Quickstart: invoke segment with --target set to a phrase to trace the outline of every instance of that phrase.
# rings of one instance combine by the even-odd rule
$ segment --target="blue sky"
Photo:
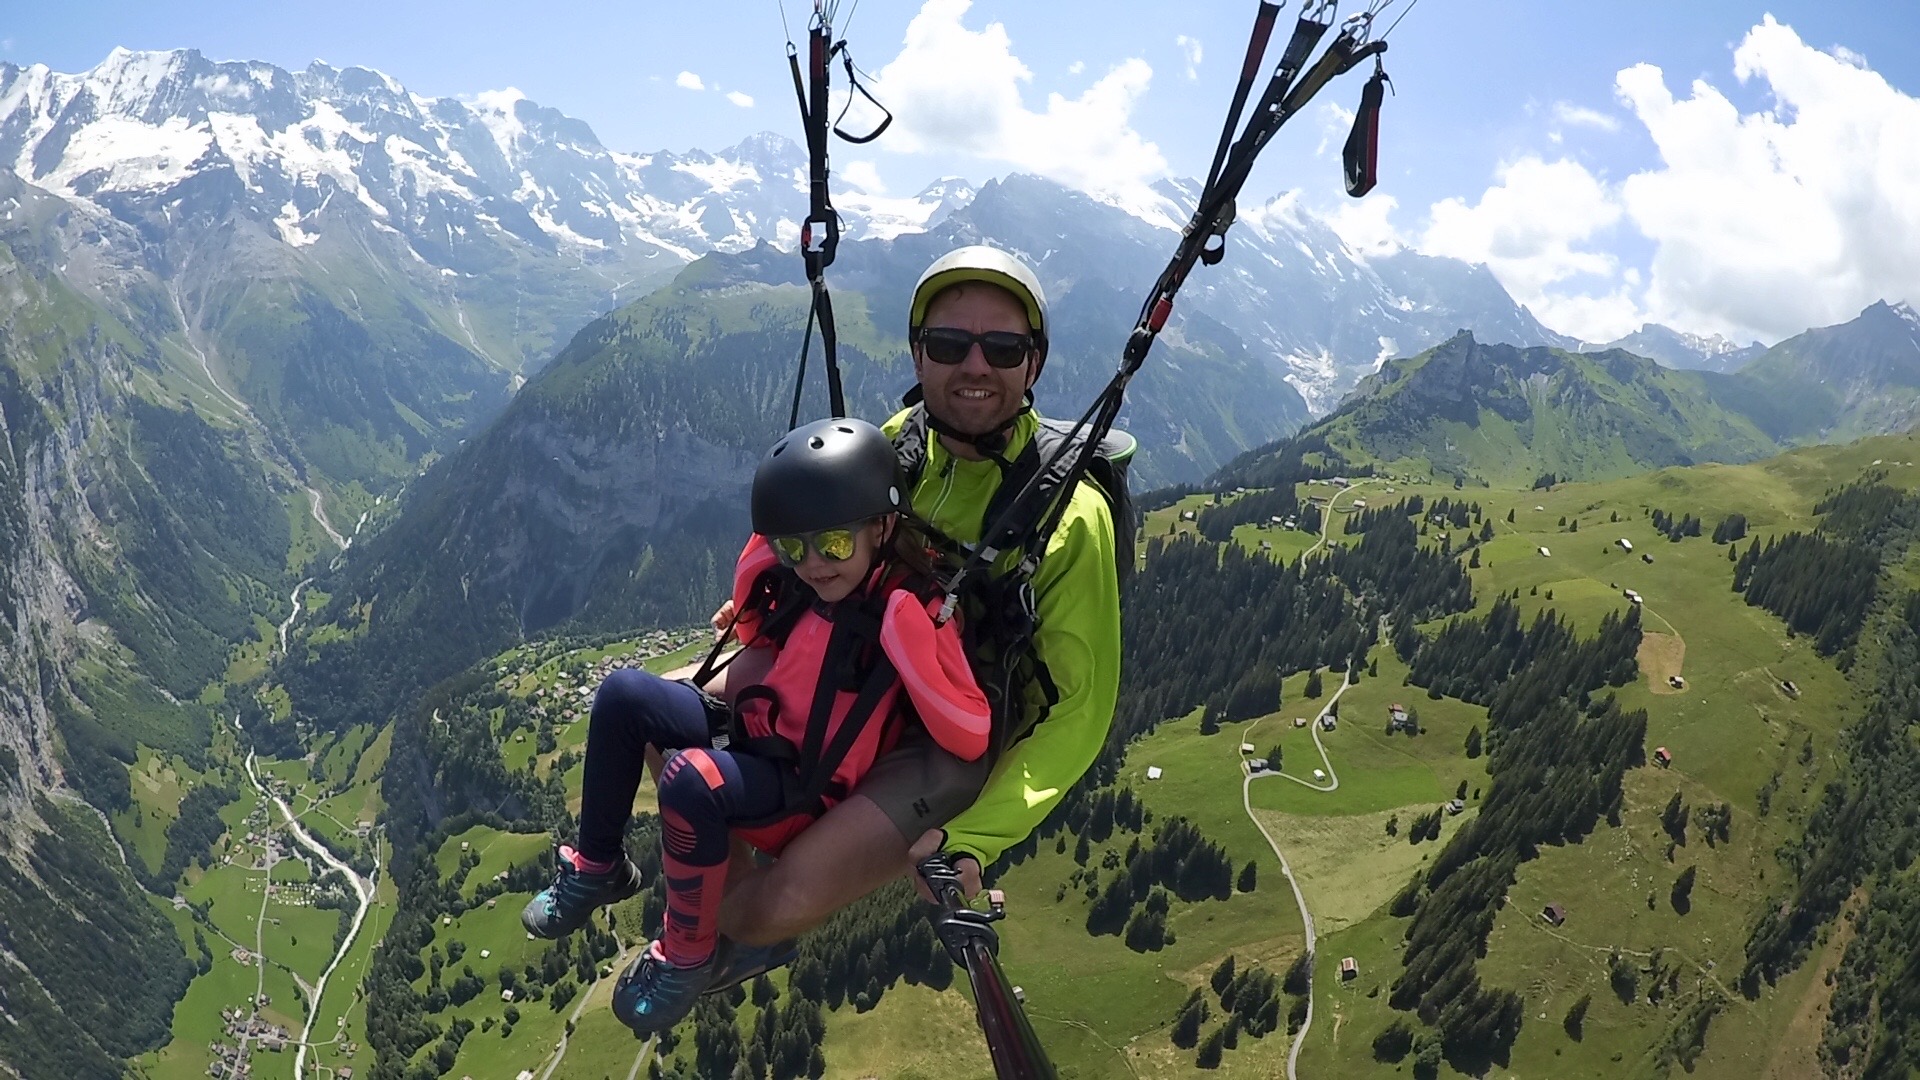
[[[1351,109],[1361,89],[1358,73],[1335,85],[1271,147],[1249,186],[1249,203],[1292,191],[1298,207],[1333,214],[1355,245],[1406,246],[1488,262],[1513,292],[1558,328],[1597,337],[1654,316],[1689,330],[1771,339],[1808,324],[1848,317],[1875,297],[1920,300],[1920,265],[1863,234],[1888,231],[1885,219],[1857,216],[1920,194],[1894,175],[1861,200],[1860,182],[1820,175],[1819,159],[1859,154],[1846,172],[1876,174],[1919,150],[1920,4],[1851,2],[1421,0],[1392,37],[1381,187],[1364,203],[1346,206],[1338,191],[1339,107]],[[112,49],[194,47],[216,59],[261,59],[294,69],[315,58],[379,68],[422,95],[460,95],[513,85],[535,100],[586,120],[615,150],[720,149],[757,130],[798,134],[778,3],[519,5],[485,0],[440,7],[341,0],[321,6],[75,0],[14,10],[0,32],[0,59],[79,72]],[[872,147],[835,149],[844,180],[907,195],[944,173],[981,180],[1021,168],[1081,186],[1123,187],[1205,168],[1255,4],[975,0],[841,0],[840,24],[902,122]],[[1688,158],[1703,143],[1752,164],[1747,173]],[[1719,266],[1717,251],[1782,248],[1785,254]],[[789,2],[786,17],[799,34],[810,8]],[[1748,237],[1740,221],[1787,221]],[[1720,216],[1718,234],[1697,221]]]

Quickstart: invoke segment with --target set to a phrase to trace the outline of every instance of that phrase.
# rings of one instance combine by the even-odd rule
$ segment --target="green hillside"
[[[1896,491],[1920,490],[1920,439],[1905,437],[1799,450],[1755,464],[1679,467],[1606,482],[1472,491],[1370,478],[1330,500],[1324,542],[1285,590],[1328,578],[1370,598],[1391,521],[1412,519],[1411,544],[1467,569],[1473,608],[1420,625],[1424,651],[1407,662],[1396,638],[1367,644],[1353,686],[1336,670],[1296,668],[1251,715],[1222,690],[1179,705],[1173,718],[1124,709],[1114,752],[998,877],[1011,909],[1002,958],[1065,1076],[1186,1076],[1215,1039],[1221,1076],[1278,1076],[1310,995],[1313,1018],[1299,1053],[1303,1075],[1665,1076],[1682,1067],[1701,1077],[1807,1076],[1819,1068],[1828,1004],[1874,984],[1870,967],[1841,964],[1851,933],[1814,934],[1798,957],[1757,978],[1748,936],[1803,876],[1794,852],[1830,785],[1854,782],[1844,731],[1861,720],[1881,661],[1868,649],[1845,675],[1815,645],[1733,590],[1734,552],[1794,531],[1857,529],[1853,504],[1822,500],[1865,475]],[[500,762],[476,772],[469,751],[400,730],[395,746],[433,777],[468,776],[412,828],[439,884],[400,899],[413,977],[387,985],[383,1002],[406,1058],[474,1071],[475,1053],[536,1069],[571,1017],[579,1026],[555,1076],[616,1069],[641,1050],[604,1018],[605,970],[642,938],[658,899],[636,899],[616,912],[617,935],[586,954],[527,942],[509,915],[544,881],[538,832],[578,791],[570,727],[557,725],[549,748],[522,745],[507,726],[548,679],[547,669],[503,655],[443,690],[427,708],[484,722]],[[1558,840],[1513,848],[1510,883],[1493,893],[1482,956],[1443,1001],[1514,1002],[1509,1028],[1479,1050],[1455,1041],[1466,1020],[1394,1007],[1409,928],[1431,918],[1393,914],[1441,902],[1406,883],[1489,843],[1487,812],[1512,815],[1514,754],[1533,723],[1512,711],[1527,665],[1486,703],[1458,661],[1440,672],[1475,704],[1420,682],[1444,657],[1443,628],[1476,625],[1507,604],[1523,628],[1552,612],[1576,641],[1629,631],[1637,645],[1620,683],[1575,696],[1592,716],[1645,717],[1616,781],[1600,766],[1594,819]],[[751,1049],[763,1024],[788,1023],[790,1000],[826,1006],[826,1075],[990,1076],[964,994],[931,990],[954,978],[914,959],[917,913],[904,895],[884,894],[807,941],[826,967],[824,999],[781,974],[771,1008],[746,1000],[701,1012],[664,1056],[666,1075],[703,1075]],[[1236,880],[1223,898],[1167,883],[1164,918],[1124,905],[1122,928],[1088,932],[1135,852],[1158,844],[1178,818],[1192,824]],[[1177,701],[1185,675],[1168,681],[1159,645],[1130,644],[1127,701]],[[487,985],[487,995],[434,1009],[432,970],[456,948]],[[1227,957],[1278,1027],[1263,1031],[1258,1008],[1233,1024],[1210,981]],[[1319,933],[1311,995],[1287,992],[1306,939],[1279,857],[1285,856]],[[543,996],[507,1025],[493,956]],[[1747,534],[1729,546],[1664,523],[1692,516],[1711,529],[1740,514]],[[836,990],[850,956],[870,956],[867,991]],[[1884,568],[1892,608],[1920,576],[1898,561]],[[1208,1017],[1176,1046],[1184,1005],[1197,991]],[[1149,537],[1184,527],[1179,503],[1148,520]],[[1389,705],[1408,707],[1420,734],[1387,733]],[[1243,762],[1278,747],[1282,769],[1249,775]],[[1295,726],[1330,705],[1338,691],[1338,727]],[[1259,600],[1232,610],[1245,638],[1262,614]],[[553,656],[552,672],[579,671],[595,656]],[[654,837],[644,813],[633,837],[638,856]],[[1865,878],[1847,912],[1877,895]],[[460,809],[500,807],[489,820]],[[1300,484],[1298,501],[1328,489]],[[1441,809],[1459,793],[1464,813]]]
[[[1709,461],[1748,461],[1775,451],[1778,445],[1767,429],[1771,419],[1751,415],[1764,401],[1737,376],[1710,376],[1670,369],[1618,350],[1591,354],[1480,343],[1465,332],[1423,354],[1388,362],[1337,411],[1308,430],[1340,452],[1419,472],[1505,487],[1525,485],[1544,473],[1579,480],[1618,478],[1655,468]]]

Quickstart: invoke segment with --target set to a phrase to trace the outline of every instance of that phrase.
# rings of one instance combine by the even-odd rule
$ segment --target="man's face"
[[[1018,413],[1037,373],[1034,354],[1015,368],[999,369],[988,364],[977,342],[959,364],[947,365],[929,360],[922,345],[914,345],[915,369],[929,413],[946,424],[971,436],[995,431]],[[924,323],[926,327],[954,328],[976,334],[997,331],[1026,334],[1032,331],[1024,306],[1012,293],[986,283],[968,282],[940,292],[929,305]]]

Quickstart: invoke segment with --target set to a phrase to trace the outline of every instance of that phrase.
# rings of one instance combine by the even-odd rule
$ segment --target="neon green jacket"
[[[972,854],[984,866],[1029,835],[1089,767],[1106,739],[1117,700],[1121,653],[1118,588],[1115,571],[1113,522],[1104,496],[1085,481],[1077,486],[1033,578],[1039,621],[1035,643],[1060,696],[1044,720],[1001,756],[977,801],[947,824],[947,852]],[[930,432],[926,464],[910,497],[914,511],[951,538],[973,545],[980,539],[988,503],[1001,481],[1000,467],[993,462],[958,459]],[[1013,427],[1006,455],[1011,460],[1030,442],[1038,422],[1029,412]],[[907,413],[904,409],[882,427],[890,437],[897,434]],[[995,568],[1004,571],[1016,560],[1011,552]],[[1027,707],[1034,711],[1040,705],[1031,695]]]

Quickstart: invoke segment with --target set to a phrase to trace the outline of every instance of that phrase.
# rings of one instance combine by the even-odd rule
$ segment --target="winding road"
[[[1316,791],[1327,792],[1338,790],[1339,779],[1320,739],[1321,726],[1320,717],[1336,711],[1339,698],[1353,685],[1343,677],[1342,685],[1310,724],[1313,739],[1328,777],[1328,784],[1323,787],[1284,773],[1270,772],[1253,773],[1241,758],[1243,774],[1243,807],[1249,818],[1269,844],[1277,858],[1293,892],[1302,919],[1309,962],[1308,967],[1308,1006],[1306,1015],[1289,1050],[1287,1065],[1288,1080],[1296,1080],[1296,1061],[1313,1022],[1312,958],[1318,948],[1314,921],[1301,889],[1281,848],[1252,810],[1250,799],[1251,784],[1256,778],[1277,777],[1291,780]],[[1262,721],[1255,721],[1246,728],[1240,742],[1250,742],[1252,732]]]
[[[1290,1048],[1287,1059],[1287,1080],[1297,1080],[1297,1059],[1311,1028],[1313,1020],[1313,958],[1317,949],[1317,936],[1314,921],[1298,882],[1282,849],[1253,812],[1250,801],[1250,785],[1256,778],[1281,777],[1319,792],[1331,792],[1339,788],[1339,779],[1321,741],[1321,717],[1331,712],[1337,714],[1337,702],[1353,684],[1343,675],[1341,685],[1309,725],[1312,737],[1328,779],[1324,786],[1281,772],[1254,773],[1240,758],[1243,775],[1243,810],[1271,847],[1293,892],[1301,916],[1309,959],[1308,972],[1307,1012]],[[1372,481],[1363,479],[1342,489],[1331,497],[1324,512],[1320,539],[1299,557],[1304,560],[1328,542],[1328,533],[1338,497]],[[1255,721],[1246,728],[1240,741],[1250,744],[1252,731],[1263,721]]]
[[[364,878],[308,833],[286,802],[267,788],[258,775],[255,753],[249,749],[245,763],[249,778],[258,792],[277,806],[286,819],[289,831],[300,844],[307,848],[331,868],[340,872],[351,884],[358,900],[358,906],[345,937],[336,953],[313,987],[312,1000],[296,1051],[294,1070],[295,1080],[302,1080],[307,1052],[313,1026],[319,1016],[327,981],[352,947],[371,908],[374,892],[374,881],[380,871],[376,844],[375,864],[372,877]],[[234,723],[239,727],[237,716]]]

